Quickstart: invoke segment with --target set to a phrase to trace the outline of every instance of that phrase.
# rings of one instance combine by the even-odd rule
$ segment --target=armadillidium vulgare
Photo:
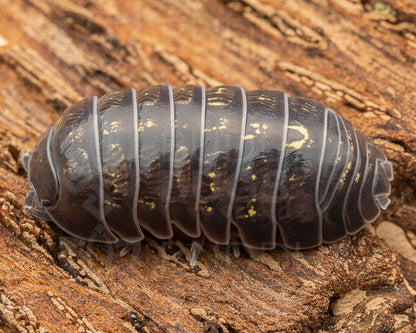
[[[222,86],[206,90],[202,87],[189,85],[173,89],[168,86],[155,86],[140,90],[122,90],[83,100],[68,108],[55,126],[42,135],[32,151],[24,154],[22,161],[28,173],[30,189],[24,203],[25,209],[35,216],[53,221],[68,233],[85,240],[113,243],[120,239],[131,243],[143,240],[143,228],[161,240],[173,237],[172,223],[189,237],[197,238],[203,235],[216,244],[229,244],[231,235],[238,235],[245,247],[260,249],[272,249],[281,245],[290,249],[305,249],[336,241],[361,229],[366,222],[373,222],[388,205],[393,174],[392,165],[381,151],[347,121],[318,102],[270,90],[245,91],[240,87]]]

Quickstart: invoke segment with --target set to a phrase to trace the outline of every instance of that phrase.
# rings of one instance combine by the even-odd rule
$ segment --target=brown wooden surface
[[[325,0],[298,1],[246,0],[121,1],[0,0],[0,332],[184,332],[216,332],[322,331],[415,332],[416,244],[416,133],[416,3],[412,0],[393,1]],[[377,143],[394,163],[395,177],[391,208],[373,226],[336,244],[302,252],[270,251],[251,259],[244,253],[237,260],[224,248],[205,243],[195,271],[189,268],[189,244],[170,245],[147,238],[139,255],[134,251],[120,258],[120,246],[82,245],[51,224],[30,217],[22,211],[22,201],[29,186],[19,158],[22,153],[31,149],[39,135],[53,124],[65,107],[80,99],[121,87],[140,88],[158,83],[176,85],[191,83],[204,85],[231,84],[251,88],[275,89],[316,99],[335,109]]]

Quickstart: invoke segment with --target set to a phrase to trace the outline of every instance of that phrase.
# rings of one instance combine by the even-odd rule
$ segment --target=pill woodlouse
[[[393,175],[392,165],[381,151],[347,121],[319,102],[270,90],[245,91],[240,87],[222,86],[209,89],[191,85],[174,88],[160,85],[140,90],[121,90],[80,101],[67,109],[56,125],[42,135],[32,151],[24,154],[22,161],[28,173],[30,189],[24,203],[25,209],[35,216],[53,221],[68,233],[82,239],[110,243],[122,240],[132,243],[143,240],[143,228],[160,239],[170,239],[173,234],[172,223],[189,237],[197,238],[202,234],[216,244],[229,244],[231,236],[237,234],[245,247],[260,249],[272,249],[280,245],[292,249],[305,249],[336,241],[361,229],[366,222],[373,222],[388,205]]]

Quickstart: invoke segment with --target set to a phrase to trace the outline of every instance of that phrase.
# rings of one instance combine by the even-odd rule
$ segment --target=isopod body
[[[185,234],[193,238],[203,235],[216,244],[228,244],[231,237],[238,236],[247,248],[271,249],[282,245],[291,249],[305,249],[336,241],[361,229],[366,222],[373,222],[388,205],[393,174],[392,165],[381,151],[347,121],[319,102],[271,90],[246,91],[240,87],[222,86],[206,90],[202,87],[189,85],[176,88],[161,85],[139,90],[121,90],[109,93],[100,98],[95,97],[82,100],[65,110],[57,124],[42,135],[32,151],[24,154],[22,161],[28,173],[30,189],[23,205],[31,214],[54,222],[68,233],[82,239],[110,243],[119,241],[136,242],[143,240],[143,228],[160,239],[170,239],[174,232],[173,224]]]

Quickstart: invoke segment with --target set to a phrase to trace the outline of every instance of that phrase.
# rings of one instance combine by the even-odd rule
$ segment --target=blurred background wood
[[[184,332],[193,332],[336,331],[383,331],[412,332],[415,319],[414,302],[416,283],[416,176],[416,116],[415,112],[416,4],[413,0],[289,0],[200,0],[122,1],[0,0],[0,331],[9,332]],[[67,106],[83,98],[122,87],[142,88],[154,84],[182,85],[189,83],[209,86],[224,84],[240,85],[247,89],[274,89],[316,99],[338,111],[382,148],[396,168],[391,208],[374,225],[356,235],[338,243],[303,252],[272,251],[263,253],[253,260],[243,253],[240,259],[234,258],[226,248],[205,244],[196,269],[189,268],[189,244],[160,242],[147,237],[139,254],[135,250],[120,259],[120,246],[84,245],[65,235],[53,225],[30,217],[22,211],[22,201],[29,187],[19,156],[32,148],[38,136],[53,124]]]

